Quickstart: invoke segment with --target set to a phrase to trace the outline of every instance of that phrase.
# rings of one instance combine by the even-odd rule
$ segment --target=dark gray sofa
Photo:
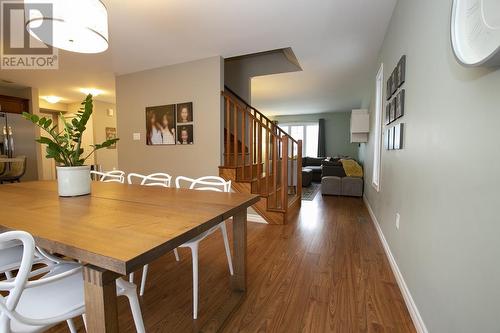
[[[303,157],[302,160],[302,168],[304,169],[308,169],[312,170],[312,181],[319,182],[321,181],[322,175],[322,164],[325,159],[324,157],[315,158],[313,157]]]
[[[340,162],[340,158],[336,157],[332,158],[323,160],[322,165],[322,177],[331,176],[340,177],[344,177],[346,176],[342,163]]]
[[[323,195],[334,195],[351,196],[362,197],[364,184],[363,178],[355,177],[347,177],[339,157],[323,161],[322,168],[321,191]]]

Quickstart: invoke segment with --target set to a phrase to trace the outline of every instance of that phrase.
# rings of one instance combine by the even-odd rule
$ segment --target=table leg
[[[234,274],[232,280],[232,288],[236,291],[246,291],[247,275],[246,277],[247,272],[246,268],[247,262],[247,210],[245,209],[233,216],[233,262]]]
[[[118,274],[92,265],[85,265],[83,271],[84,279],[85,297],[87,324],[87,331],[90,333],[118,333],[116,281]]]
[[[230,316],[240,305],[246,295],[247,281],[247,209],[242,210],[233,216],[233,254],[232,254],[234,274],[231,279],[231,285],[232,291],[231,295],[217,310],[214,316],[206,321],[201,329],[195,321],[193,331],[204,333],[210,333],[219,332],[223,326],[225,322]]]

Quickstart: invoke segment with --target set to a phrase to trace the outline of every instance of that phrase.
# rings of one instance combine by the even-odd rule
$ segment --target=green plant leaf
[[[45,128],[43,129],[48,129],[52,123],[52,120],[51,119],[47,119],[43,126]]]
[[[42,129],[50,135],[50,137],[42,136],[35,140],[46,147],[46,157],[54,159],[56,162],[66,166],[81,166],[96,150],[109,147],[117,142],[118,138],[107,140],[102,143],[91,146],[92,150],[83,158],[84,150],[81,146],[84,131],[87,129],[87,124],[93,112],[93,108],[92,95],[88,94],[82,103],[82,108],[76,112],[75,116],[70,122],[60,113],[59,118],[64,126],[59,132],[57,124],[53,124],[52,119],[43,117],[41,118],[37,115],[23,112],[22,116]]]

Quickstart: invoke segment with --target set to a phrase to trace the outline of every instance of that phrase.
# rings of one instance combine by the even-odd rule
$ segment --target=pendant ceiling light
[[[107,9],[101,1],[97,0],[80,0],[76,1],[60,0],[27,0],[25,4],[26,28],[32,36],[48,45],[61,49],[73,52],[84,53],[99,53],[105,51],[108,47],[108,24]]]
[[[465,66],[482,66],[489,67],[500,66],[500,0],[454,0],[452,9],[451,32],[452,46],[458,61]]]

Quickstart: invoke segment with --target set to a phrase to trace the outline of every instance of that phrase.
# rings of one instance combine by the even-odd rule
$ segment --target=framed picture
[[[169,105],[146,107],[146,145],[176,145],[176,134],[175,130],[176,126],[176,105],[174,104]]]
[[[397,75],[396,77],[397,87],[399,87],[405,82],[406,62],[406,55],[403,55],[399,61],[396,70]]]
[[[193,126],[192,124],[190,125],[178,125],[177,128],[177,136],[178,134],[177,140],[177,144],[184,145],[193,144]]]
[[[190,123],[189,124],[193,123],[193,103],[191,102],[185,102],[187,103],[183,103],[177,104],[177,124],[179,125],[186,124]]]
[[[396,118],[395,113],[396,115],[396,98],[393,98],[390,102],[391,106],[390,111],[390,123],[392,123]]]
[[[392,87],[391,92],[392,90],[392,95],[394,95],[397,90],[397,77],[396,68],[392,73],[391,75],[392,79]]]
[[[400,118],[404,115],[405,95],[405,91],[403,88],[398,94],[396,97],[396,104],[395,119],[399,119]]]
[[[390,128],[386,129],[384,137],[384,148],[387,150],[391,149],[389,147],[389,141],[390,129],[388,129]]]
[[[388,141],[389,150],[393,150],[394,148],[394,127],[390,127],[392,128],[389,128],[389,143]]]
[[[385,125],[386,125],[390,124],[391,120],[391,116],[390,118],[391,113],[391,109],[392,105],[391,102],[387,102],[386,104],[385,113]]]
[[[403,149],[403,139],[404,125],[402,122],[394,127],[394,149],[398,150]]]
[[[110,127],[106,127],[105,130],[105,134],[106,140],[114,139],[117,137],[117,133],[116,128]],[[108,149],[116,149],[116,141],[115,143],[107,148]]]
[[[392,80],[393,80],[392,74],[387,81],[386,92],[386,100],[390,100],[391,96],[392,97],[393,92],[392,90],[393,84]]]

